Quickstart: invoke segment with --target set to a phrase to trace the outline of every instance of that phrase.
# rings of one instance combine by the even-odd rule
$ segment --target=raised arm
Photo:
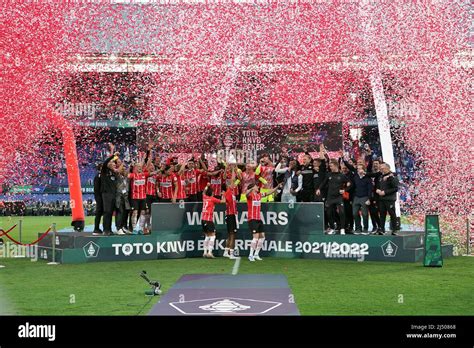
[[[347,168],[353,173],[356,173],[357,172],[356,168],[349,163],[346,159],[342,158],[342,161]]]
[[[373,159],[371,155],[368,156],[367,168],[367,172],[370,173],[372,172],[373,168]]]
[[[319,169],[319,171],[322,175],[326,175],[327,169],[326,159],[322,159],[321,162]]]
[[[212,176],[218,175],[218,174],[222,172],[222,171],[220,168],[219,170],[213,171],[207,171],[207,175]]]
[[[153,147],[154,145],[151,141],[148,145],[148,147],[145,158],[144,163],[145,161],[147,168],[151,162],[152,164],[153,158]]]
[[[235,172],[234,170],[235,176],[233,179],[233,181],[236,186],[239,185],[242,179],[242,171],[237,167],[235,167]]]
[[[274,163],[271,161],[270,157],[265,157],[267,158],[266,162],[266,166],[275,167]]]
[[[199,162],[201,166],[201,168],[203,171],[207,171],[208,169],[206,165],[203,160],[204,158],[204,154],[201,154],[201,157],[199,158]]]
[[[117,160],[119,157],[119,153],[117,152],[107,158],[104,162],[102,166],[101,173],[105,175],[107,169],[117,172],[117,169],[112,168],[111,164],[113,164],[110,162]]]
[[[266,185],[268,183],[266,179],[261,176],[258,176],[258,180],[263,184]]]
[[[184,163],[180,163],[180,168],[177,174],[179,175],[183,175],[183,174],[185,170],[185,165]]]
[[[319,155],[321,160],[324,160],[325,158],[325,154],[326,156],[327,152],[323,143],[322,145],[321,143],[320,148]]]
[[[174,190],[172,198],[172,203],[176,203],[176,199],[178,191],[178,187],[177,180],[178,180],[176,176],[174,176],[172,180],[172,182],[174,186]]]
[[[262,193],[262,197],[264,197],[268,196],[272,194],[282,187],[283,185],[283,183],[278,184],[276,187],[275,187],[269,191],[264,193]]]
[[[279,174],[283,174],[287,172],[289,168],[290,167],[282,167],[281,163],[278,163],[278,164],[275,169],[275,172]]]

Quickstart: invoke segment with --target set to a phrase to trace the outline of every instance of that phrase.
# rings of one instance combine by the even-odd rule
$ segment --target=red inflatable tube
[[[82,197],[82,193],[80,177],[80,173],[78,165],[75,137],[71,126],[68,121],[64,119],[61,115],[52,112],[48,115],[50,119],[56,127],[61,130],[63,142],[67,173],[70,196],[70,203],[72,211],[72,225],[76,231],[83,231],[85,218]]]

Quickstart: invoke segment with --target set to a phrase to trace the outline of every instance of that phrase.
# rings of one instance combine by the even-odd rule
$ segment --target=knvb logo
[[[383,253],[385,257],[395,257],[398,249],[398,246],[394,243],[392,241],[388,241],[381,246]]]
[[[259,315],[268,313],[281,306],[281,302],[268,301],[264,300],[247,299],[237,298],[222,297],[220,298],[215,298],[195,300],[174,302],[168,303],[181,314],[190,315],[214,315],[223,314],[246,315]]]
[[[56,329],[55,325],[37,325],[29,324],[29,322],[24,323],[26,324],[18,326],[18,338],[46,338],[50,341],[55,341],[56,334],[55,336]]]
[[[99,252],[100,248],[97,244],[91,241],[90,242],[86,244],[83,248],[86,258],[93,258],[97,257]]]
[[[243,305],[235,301],[229,300],[230,299],[225,299],[223,300],[217,301],[211,304],[200,306],[199,307],[200,309],[211,312],[216,313],[233,313],[247,310],[251,308],[251,306],[249,306]]]

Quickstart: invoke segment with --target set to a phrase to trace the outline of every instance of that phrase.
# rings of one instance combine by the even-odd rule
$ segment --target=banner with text
[[[429,267],[443,267],[443,262],[441,240],[439,224],[439,215],[427,215],[425,218],[425,232],[424,251],[425,249],[424,258],[424,266]]]
[[[318,234],[322,235],[324,232],[324,208],[323,203],[273,203],[262,205],[261,219],[265,227],[265,231],[271,234],[276,233],[290,233],[297,236],[301,235]],[[191,233],[199,235],[202,230],[201,219],[202,203],[181,203],[177,204],[159,203],[152,204],[152,231],[160,233]],[[250,237],[247,220],[247,203],[237,203],[237,207],[238,211],[237,220],[239,230]],[[225,220],[225,204],[219,204],[215,206],[214,218],[214,222],[218,231],[226,231]]]
[[[334,153],[342,150],[343,143],[342,130],[342,123],[335,122],[327,123],[244,126],[239,125],[223,126],[190,127],[177,125],[164,125],[142,124],[138,126],[137,135],[138,143],[141,148],[145,148],[150,141],[154,142],[159,152],[170,154],[196,153],[213,153],[222,158],[228,158],[232,153],[239,163],[245,163],[256,158],[263,153],[267,153],[276,161],[283,152],[295,157],[307,151],[315,155],[319,148],[320,144],[324,144],[329,153]]]

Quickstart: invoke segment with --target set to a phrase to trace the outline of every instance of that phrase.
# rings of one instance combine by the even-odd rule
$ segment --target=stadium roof
[[[324,119],[324,114],[340,115],[345,111],[339,106],[347,102],[347,94],[367,83],[367,71],[375,69],[381,73],[408,76],[400,71],[415,71],[430,66],[449,64],[459,68],[473,68],[470,31],[463,42],[453,38],[464,26],[465,14],[456,14],[467,2],[440,0],[423,3],[407,2],[401,4],[364,1],[345,2],[335,1],[205,1],[171,1],[119,1],[106,5],[92,3],[86,7],[71,7],[66,17],[71,32],[79,32],[76,52],[71,52],[69,63],[63,69],[86,72],[151,72],[160,75],[155,98],[157,114],[167,118],[171,116],[182,122],[195,113],[197,118],[207,115],[218,118],[234,109],[239,113],[248,105],[260,114],[271,112],[276,118],[318,114],[318,119]],[[239,92],[239,78],[245,85],[246,74],[258,74],[265,88],[254,87],[254,91]],[[256,100],[262,95],[267,95],[266,100]]]

